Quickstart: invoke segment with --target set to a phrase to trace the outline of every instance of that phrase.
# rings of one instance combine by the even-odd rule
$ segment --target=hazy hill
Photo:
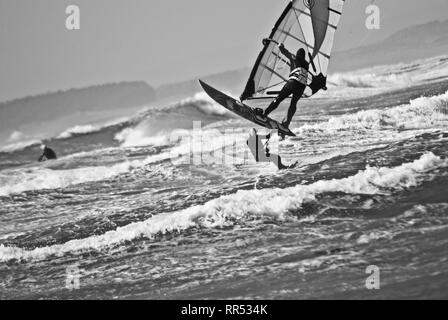
[[[438,55],[448,54],[448,20],[443,22],[437,21],[407,28],[398,32],[381,42],[374,44],[342,52],[338,52],[334,54],[331,64],[331,72],[347,71],[357,69],[364,68],[381,64],[392,64],[402,62],[410,62],[417,59],[427,58]]]
[[[90,112],[105,113],[115,109],[125,110],[134,107],[143,106],[157,99],[173,98],[189,96],[201,91],[196,78],[185,82],[163,85],[155,89],[144,82],[125,82],[113,84],[109,84],[33,96],[6,102],[0,104],[0,128],[13,128],[21,124],[32,122],[44,122],[71,114],[82,114],[86,111]],[[381,64],[389,64],[401,62],[408,62],[416,59],[425,58],[437,55],[448,54],[448,20],[443,22],[437,21],[407,28],[396,33],[385,40],[378,43],[341,52],[334,53],[329,72],[337,72],[346,71],[369,67]],[[237,95],[242,92],[250,72],[251,66],[245,68],[202,77],[202,79],[218,87],[231,92]]]
[[[448,54],[448,20],[443,22],[437,21],[404,29],[394,34],[385,40],[375,44],[356,48],[346,51],[334,53],[332,61],[330,65],[330,72],[339,72],[360,69],[382,64],[392,64],[402,62],[409,62],[415,60],[439,55]],[[243,90],[250,72],[251,67],[217,74],[212,76],[204,77],[203,79],[220,88],[239,94]],[[162,86],[156,90],[160,96],[168,96],[172,94],[179,93],[186,95],[191,95],[201,90],[196,79],[179,83]]]
[[[122,108],[120,109],[142,106],[156,99],[156,95],[154,89],[144,82],[122,82],[124,83],[108,84],[95,86],[79,89],[74,89],[43,94],[38,96],[31,96],[2,103],[0,103],[0,128],[8,127],[13,128],[25,123],[35,122],[48,122],[70,114],[82,114],[86,112],[106,112],[115,109]]]
[[[250,72],[250,68],[245,68],[201,77],[201,79],[214,85],[220,88],[224,88],[229,91],[237,93],[244,88]],[[175,95],[188,96],[200,91],[200,87],[198,83],[197,79],[182,82],[164,85],[157,88],[157,94],[158,98],[166,98]]]

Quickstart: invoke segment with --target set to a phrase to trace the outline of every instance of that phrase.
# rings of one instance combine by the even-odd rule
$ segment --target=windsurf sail
[[[320,75],[326,78],[335,35],[342,13],[345,0],[291,0],[275,25],[267,41],[263,41],[264,46],[257,59],[243,93],[240,98],[243,101],[249,99],[274,97],[288,79],[290,71],[289,61],[280,52],[278,44],[283,43],[288,51],[295,54],[300,47],[306,50],[310,68],[308,83],[312,82],[314,76]],[[303,97],[309,97],[314,93],[308,86]]]

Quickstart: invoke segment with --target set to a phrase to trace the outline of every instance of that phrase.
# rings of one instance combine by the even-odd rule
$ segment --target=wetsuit
[[[57,159],[57,157],[55,151],[50,148],[46,147],[45,147],[43,151],[43,154],[39,157],[38,161],[41,162],[47,160],[53,160]]]
[[[289,59],[291,72],[289,78],[287,82],[282,89],[275,100],[271,103],[265,111],[263,115],[267,116],[279,106],[281,102],[287,98],[292,94],[291,104],[288,111],[288,115],[285,124],[288,127],[296,111],[297,105],[305,90],[307,85],[308,76],[309,64],[305,59],[298,59],[281,45],[279,48],[282,54],[286,56]]]

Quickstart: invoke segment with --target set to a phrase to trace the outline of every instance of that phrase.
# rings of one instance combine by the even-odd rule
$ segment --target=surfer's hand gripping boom
[[[279,43],[279,42],[273,39],[268,38],[264,38],[262,41],[263,45],[268,45],[270,41],[271,42],[274,43],[280,47],[284,47],[283,43]],[[315,66],[312,55],[309,52],[308,54],[310,61],[311,67],[313,68],[314,72],[317,72],[316,66]],[[316,79],[316,75],[310,72],[310,73],[314,80],[315,77]],[[326,91],[327,89],[326,85],[325,85],[321,88]]]
[[[281,44],[277,41],[273,39],[268,38],[264,38],[262,42],[264,46],[265,45],[266,45],[270,42],[272,42],[278,45],[279,45]]]
[[[284,49],[285,48],[283,43],[279,43],[278,41],[268,38],[264,38],[262,42],[263,42],[263,46],[264,44],[265,46],[269,44],[269,42],[275,43],[280,49]]]

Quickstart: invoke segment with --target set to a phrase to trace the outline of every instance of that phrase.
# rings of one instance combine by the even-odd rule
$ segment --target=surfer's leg
[[[287,98],[292,92],[291,88],[288,83],[282,88],[282,89],[275,100],[272,101],[272,102],[265,111],[264,114],[265,118],[267,116],[279,106],[281,102]]]
[[[297,109],[297,104],[299,100],[300,99],[295,97],[297,96],[294,96],[291,100],[291,102],[290,107],[289,107],[286,121],[283,122],[282,125],[288,128]]]
[[[299,89],[298,87],[297,89],[294,93],[292,98],[291,101],[290,107],[289,107],[286,121],[283,124],[284,126],[289,127],[290,123],[291,123],[292,119],[295,114],[297,110],[297,104],[299,101],[306,87],[302,85],[301,84]]]

